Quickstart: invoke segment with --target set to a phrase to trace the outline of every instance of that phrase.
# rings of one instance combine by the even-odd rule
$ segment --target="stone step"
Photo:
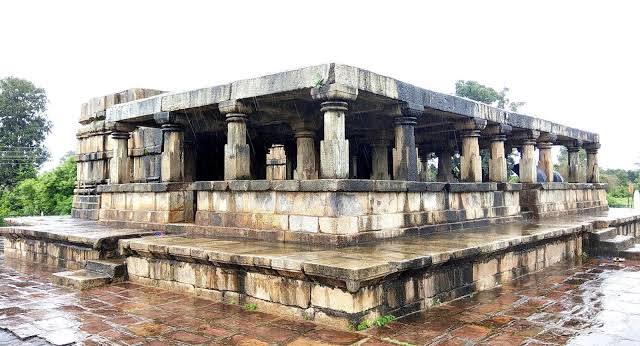
[[[589,233],[590,238],[591,240],[596,242],[614,238],[617,236],[617,232],[616,228],[610,227],[609,228],[597,229],[590,232]]]
[[[101,260],[87,260],[85,265],[85,269],[94,272],[107,275],[115,281],[122,281],[126,280],[127,270],[126,263],[126,259],[105,259]]]
[[[595,244],[597,248],[599,253],[609,253],[614,255],[621,251],[634,247],[634,237],[627,235],[618,235],[613,238],[600,241]]]
[[[84,269],[81,270],[69,271],[54,273],[52,276],[52,282],[58,285],[76,288],[76,289],[83,290],[106,285],[112,282],[112,278],[107,275],[102,273],[98,273]]]

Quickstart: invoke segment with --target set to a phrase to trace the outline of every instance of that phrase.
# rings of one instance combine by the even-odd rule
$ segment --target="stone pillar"
[[[163,140],[161,160],[161,182],[180,182],[184,181],[184,132],[181,125],[168,123],[161,126],[163,136]]]
[[[219,105],[219,109],[221,113],[226,115],[227,129],[227,142],[224,147],[224,176],[225,180],[234,180],[251,179],[250,158],[250,147],[247,143],[247,127],[246,123],[248,116],[251,112],[251,107],[237,100],[222,101]]]
[[[292,141],[287,141],[285,144],[286,166],[286,179],[294,179],[295,172],[294,167],[294,157],[295,155],[297,160],[296,148],[297,144]],[[314,158],[316,157],[315,152],[318,151],[314,149]],[[316,168],[317,166],[317,157],[316,159]]]
[[[353,179],[357,179],[358,177],[359,151],[359,147],[357,142],[354,138],[350,142],[350,151],[349,158],[350,156],[349,173],[349,178]]]
[[[452,164],[453,148],[445,148],[436,153],[438,160],[438,170],[436,178],[438,182],[452,182],[455,180],[452,171]]]
[[[586,144],[585,148],[587,155],[587,164],[586,181],[589,183],[600,183],[599,174],[599,170],[597,154],[600,147],[600,143],[594,143]]]
[[[539,152],[539,156],[538,165],[547,177],[547,182],[553,182],[553,162],[552,158],[551,149],[553,145],[553,141],[557,138],[556,136],[548,133],[542,133],[538,139],[537,145]]]
[[[349,143],[345,135],[345,119],[348,108],[348,101],[353,101],[357,98],[358,90],[348,86],[336,84],[329,84],[321,87],[311,89],[311,95],[314,100],[321,101],[321,111],[323,114],[324,137],[320,144],[320,177],[326,179],[343,179],[348,178],[349,172]]]
[[[508,182],[508,177],[505,147],[506,135],[510,133],[512,129],[509,125],[498,124],[489,126],[485,129],[485,134],[489,135],[490,143],[489,175],[489,180],[492,182]]]
[[[372,169],[370,179],[377,180],[390,180],[389,169],[388,157],[389,143],[389,139],[386,135],[381,135],[380,137],[373,141],[371,145],[372,165]]]
[[[111,133],[112,143],[112,156],[110,160],[109,173],[109,184],[124,184],[130,182],[130,178],[128,150],[128,141],[131,133],[123,131],[114,131]]]
[[[428,165],[429,153],[431,152],[427,149],[428,148],[423,146],[418,149],[418,164],[419,168],[418,173],[420,182],[421,181],[427,181],[429,168]]]
[[[579,153],[581,146],[581,144],[578,140],[566,146],[568,154],[568,182],[573,183],[578,183],[580,174],[579,173]]]
[[[525,183],[533,183],[537,182],[537,172],[534,154],[535,150],[534,145],[536,144],[536,140],[540,135],[539,131],[531,130],[526,133],[523,141],[521,153],[521,157],[519,167],[519,176],[520,182]]]
[[[295,132],[295,135],[297,147],[297,166],[294,172],[294,179],[305,180],[318,179],[318,171],[316,165],[315,132],[311,130],[300,130]]]
[[[456,123],[456,129],[461,132],[462,142],[462,151],[460,159],[460,179],[464,182],[482,182],[482,174],[481,159],[478,139],[480,135],[480,131],[486,127],[487,121],[483,119],[474,118],[472,119],[467,119]]]
[[[395,146],[392,152],[393,179],[398,180],[415,181],[418,179],[417,168],[417,153],[414,130],[417,117],[423,110],[417,109],[402,108],[399,104],[394,112],[396,115],[394,119],[394,124]]]

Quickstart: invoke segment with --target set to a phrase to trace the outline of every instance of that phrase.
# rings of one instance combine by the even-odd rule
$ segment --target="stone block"
[[[294,215],[289,215],[289,230],[294,231],[310,232],[314,232],[314,233],[319,231],[319,217],[308,216]]]
[[[303,308],[309,307],[311,297],[311,284],[308,282],[277,276],[261,274],[259,273],[250,272],[246,274],[245,283],[245,289],[247,295],[263,300],[291,306],[297,306]]]
[[[364,192],[334,192],[330,193],[327,193],[327,202],[325,216],[334,216],[338,217],[343,216],[357,216],[367,214],[369,211],[369,204],[370,202],[368,193]],[[323,216],[322,214],[317,216]]]
[[[328,198],[330,193],[320,192],[313,193],[307,192],[302,192],[298,193],[294,193],[293,204],[292,209],[290,213],[295,214],[313,216],[326,216],[327,205],[329,204]]]
[[[149,278],[159,280],[170,281],[174,279],[173,269],[174,269],[170,262],[165,260],[153,260],[149,262]]]
[[[212,191],[210,193],[209,210],[217,212],[225,212],[233,210],[231,194],[229,192],[221,191]]]
[[[129,256],[126,258],[127,266],[127,270],[129,275],[133,275],[147,278],[150,276],[150,272],[149,263],[147,259],[133,256]]]
[[[197,210],[206,211],[210,211],[211,209],[211,205],[210,192],[208,191],[196,191],[196,196]]]
[[[348,313],[359,313],[382,305],[383,301],[383,290],[381,285],[371,286],[361,288],[357,293],[351,293],[342,289],[324,286],[320,284],[313,284],[311,291],[311,304],[315,307],[325,308]]]
[[[321,233],[338,234],[354,234],[359,231],[358,222],[358,217],[352,216],[346,216],[342,217],[319,217],[319,229]]]
[[[378,215],[388,213],[395,213],[403,210],[398,207],[398,194],[391,192],[373,192],[369,194],[370,200],[371,213]]]

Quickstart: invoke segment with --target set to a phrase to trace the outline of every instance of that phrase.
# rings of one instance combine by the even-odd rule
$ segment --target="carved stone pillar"
[[[330,84],[321,87],[311,89],[311,95],[314,100],[321,101],[321,111],[323,114],[324,137],[320,144],[320,174],[321,178],[330,179],[343,179],[348,178],[349,172],[349,143],[345,135],[345,119],[348,108],[348,101],[353,101],[357,98],[358,90],[348,86],[336,84]]]
[[[456,129],[461,132],[462,142],[462,151],[460,159],[460,177],[462,182],[482,182],[482,174],[481,159],[478,139],[480,135],[480,131],[486,127],[487,121],[483,119],[475,118],[456,122]]]
[[[399,105],[394,107],[395,109],[394,127],[395,145],[392,152],[393,179],[398,180],[415,181],[418,179],[417,168],[417,153],[414,130],[417,117],[422,111],[421,109],[415,109],[403,108]]]
[[[377,139],[373,141],[371,145],[372,165],[372,169],[370,179],[377,180],[390,180],[388,157],[389,146],[390,140],[388,136],[383,133]]]
[[[525,183],[533,183],[537,182],[537,171],[534,154],[535,154],[535,150],[534,146],[536,143],[536,141],[540,134],[539,131],[531,130],[526,133],[522,144],[521,157],[519,167],[519,176],[520,182]]]
[[[596,143],[592,143],[585,145],[585,149],[587,154],[587,166],[586,179],[588,183],[600,183],[599,174],[599,170],[597,154],[601,146],[600,143]]]
[[[131,133],[123,131],[114,131],[111,133],[112,143],[112,156],[110,160],[109,173],[109,184],[124,184],[130,182],[130,178],[128,150],[128,141]]]
[[[446,147],[437,152],[436,155],[438,158],[438,170],[436,178],[438,182],[452,182],[455,180],[452,171],[452,164],[453,148]]]
[[[295,133],[297,148],[297,166],[294,172],[294,179],[305,180],[318,179],[318,171],[316,164],[315,133],[311,130],[297,130]]]
[[[581,146],[581,142],[575,141],[567,146],[568,158],[568,182],[573,183],[578,183],[580,179],[579,168],[579,153]]]
[[[184,132],[182,126],[175,124],[163,124],[161,128],[163,136],[163,141],[161,159],[161,182],[180,182],[184,181]]]
[[[490,148],[489,171],[489,180],[493,182],[508,182],[508,176],[505,149],[505,145],[506,137],[512,130],[511,126],[500,124],[498,125],[492,125],[487,127],[484,133],[490,136]]]
[[[349,141],[350,145],[350,149],[349,158],[350,162],[349,167],[349,178],[353,179],[357,179],[359,174],[358,170],[359,162],[359,142],[353,138]]]
[[[548,133],[542,133],[538,139],[537,145],[539,152],[539,156],[538,165],[543,172],[546,176],[548,182],[553,182],[553,163],[552,158],[551,149],[553,145],[553,141],[557,138],[556,136]]]
[[[247,127],[246,123],[248,116],[251,112],[250,106],[237,100],[231,100],[229,101],[224,101],[219,104],[219,109],[221,113],[226,115],[227,129],[227,142],[224,147],[224,174],[225,180],[234,180],[251,179],[250,147],[247,143]]]
[[[418,173],[420,182],[421,181],[427,181],[428,175],[428,169],[429,171],[428,163],[430,151],[429,152],[428,148],[423,146],[418,149],[418,159],[419,173]]]

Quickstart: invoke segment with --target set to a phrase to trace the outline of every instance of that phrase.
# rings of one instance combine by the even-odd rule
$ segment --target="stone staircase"
[[[116,282],[121,282],[126,280],[127,276],[127,269],[125,259],[118,259],[92,260],[87,260],[84,269],[54,273],[52,277],[52,282],[58,285],[71,287],[76,289],[83,290],[101,286]]]
[[[589,250],[590,254],[595,256],[631,258],[635,257],[640,258],[640,248],[636,248],[635,239],[632,235],[618,235],[616,227],[607,227],[605,228],[595,229],[588,234],[589,240]]]

